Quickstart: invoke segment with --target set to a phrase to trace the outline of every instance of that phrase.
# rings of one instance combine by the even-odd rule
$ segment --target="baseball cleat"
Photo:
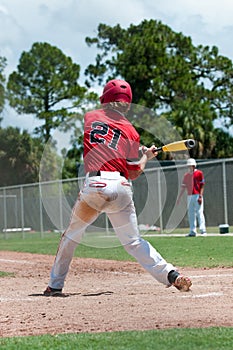
[[[183,275],[179,275],[176,279],[174,283],[172,285],[176,287],[176,288],[182,292],[185,292],[190,291],[190,287],[192,286],[192,282],[191,281],[188,277],[184,277]]]
[[[207,234],[207,232],[203,231],[205,232],[201,232],[202,237],[203,236],[206,236]]]
[[[44,294],[43,292],[44,296],[54,296],[54,297],[58,296],[62,296],[62,289],[55,289],[48,286],[44,292]]]

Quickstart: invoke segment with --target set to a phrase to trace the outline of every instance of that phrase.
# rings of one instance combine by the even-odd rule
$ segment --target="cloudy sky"
[[[233,59],[233,0],[227,0],[117,0],[8,0],[0,0],[0,56],[7,57],[7,67],[5,71],[6,75],[15,70],[20,58],[22,51],[29,51],[34,42],[47,42],[58,47],[67,55],[71,56],[73,60],[81,66],[81,80],[83,76],[83,72],[88,64],[94,62],[96,49],[87,47],[85,43],[85,36],[96,37],[98,23],[102,23],[112,26],[119,24],[125,29],[132,23],[137,25],[144,19],[153,19],[160,20],[177,32],[181,32],[185,35],[191,36],[194,45],[200,44],[212,46],[216,45],[219,49],[220,54]],[[3,115],[2,127],[11,125],[26,129],[30,132],[38,125],[38,121],[33,117],[25,116],[19,116],[7,106]]]

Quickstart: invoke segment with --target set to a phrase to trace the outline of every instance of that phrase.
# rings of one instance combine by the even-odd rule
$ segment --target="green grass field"
[[[89,334],[90,333],[74,334],[68,334],[52,336],[50,335],[26,337],[0,338],[0,346],[1,350],[22,349],[45,349],[52,349],[102,350],[117,349],[132,350],[143,349],[147,350],[154,349],[165,350],[169,349],[180,350],[211,350],[232,349],[233,339],[233,328],[222,328],[210,327],[212,328],[194,329],[180,329],[158,330],[135,332],[116,332]],[[233,261],[232,256],[233,236],[219,235],[214,237],[199,237],[195,238],[177,237],[146,237],[166,259],[178,266],[187,267],[213,267],[222,266],[233,267]],[[28,234],[23,239],[21,234],[9,235],[7,238],[0,234],[0,250],[4,250],[55,255],[60,237],[60,235],[54,233],[44,234],[43,239],[39,233]],[[82,244],[75,251],[75,256],[84,257],[119,260],[132,260],[120,245],[113,248],[97,248]],[[98,245],[100,235],[93,235],[92,245]],[[0,270],[0,278],[5,276],[5,272]]]
[[[1,350],[10,350],[14,349],[23,350],[106,350],[164,350],[172,349],[177,350],[232,350],[233,338],[233,330],[230,328],[213,328],[202,329],[181,329],[155,330],[138,332],[132,331],[89,334],[85,333],[81,334],[69,334],[52,336],[50,335],[27,337],[4,338],[0,339],[0,346]]]

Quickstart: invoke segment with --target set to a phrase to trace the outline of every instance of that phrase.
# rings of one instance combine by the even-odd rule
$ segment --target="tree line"
[[[143,20],[139,25],[132,24],[126,29],[118,25],[112,27],[105,24],[99,24],[95,37],[85,39],[88,46],[95,46],[98,52],[93,63],[89,64],[85,68],[85,82],[80,85],[80,65],[67,56],[58,48],[46,42],[35,42],[29,51],[22,52],[16,70],[11,73],[7,80],[4,73],[7,63],[6,58],[0,56],[0,113],[2,113],[6,102],[18,113],[20,122],[20,114],[33,115],[41,121],[41,125],[35,129],[33,135],[18,128],[9,127],[5,129],[0,128],[0,186],[11,185],[38,181],[38,170],[44,146],[52,137],[54,130],[71,130],[71,146],[68,152],[64,149],[65,161],[63,167],[63,177],[75,177],[77,163],[82,159],[82,119],[85,111],[98,106],[98,95],[91,89],[96,86],[103,86],[108,79],[121,78],[129,82],[133,91],[133,104],[145,106],[153,112],[145,117],[146,131],[137,124],[137,117],[133,122],[141,135],[142,143],[148,145],[153,142],[158,145],[159,134],[149,133],[150,125],[155,124],[157,116],[165,118],[182,139],[192,138],[197,141],[197,146],[190,152],[190,156],[197,158],[220,158],[233,156],[233,139],[228,130],[233,123],[232,95],[233,65],[230,59],[219,54],[218,47],[194,46],[190,37],[174,31],[162,22],[154,20]],[[55,166],[48,164],[50,171],[55,171]],[[221,127],[216,127],[216,121],[220,121]]]

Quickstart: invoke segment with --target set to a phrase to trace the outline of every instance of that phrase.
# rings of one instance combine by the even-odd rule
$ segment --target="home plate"
[[[180,297],[185,298],[189,298],[187,297],[196,298],[206,298],[219,296],[223,296],[225,294],[222,292],[209,292],[211,293],[199,294],[195,295],[191,294],[187,295],[183,295]]]

